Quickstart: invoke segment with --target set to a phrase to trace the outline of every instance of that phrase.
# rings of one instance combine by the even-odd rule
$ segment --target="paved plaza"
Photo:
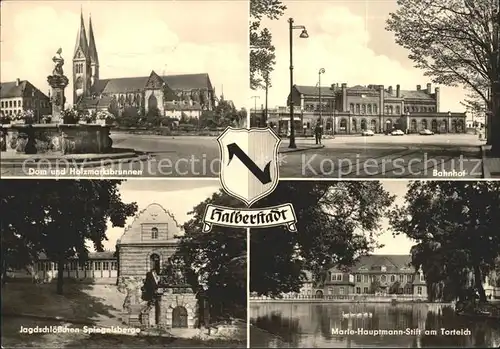
[[[477,136],[457,134],[425,136],[416,135],[394,136],[376,135],[372,137],[350,136],[341,136],[323,141],[324,149],[306,149],[314,145],[314,139],[297,139],[297,146],[306,150],[285,153],[280,156],[280,178],[449,178],[482,178],[482,168],[480,146],[485,143],[479,140]],[[218,177],[220,169],[219,148],[215,137],[191,136],[165,136],[113,133],[114,147],[131,149],[149,154],[147,158],[140,158],[110,165],[104,168],[115,170],[132,170],[141,171],[140,176],[157,177]],[[25,176],[21,168],[2,167],[1,176]],[[281,149],[285,152],[289,143],[289,139],[283,139]]]
[[[333,178],[469,178],[482,178],[482,167],[480,147],[484,142],[479,140],[477,136],[461,134],[447,134],[427,136],[413,135],[396,136],[376,135],[371,137],[353,136],[338,136],[333,139],[323,140],[324,148],[301,152],[287,153],[281,158],[280,177]],[[297,145],[313,144],[314,140],[298,140]],[[288,144],[289,140],[283,140],[284,146]]]

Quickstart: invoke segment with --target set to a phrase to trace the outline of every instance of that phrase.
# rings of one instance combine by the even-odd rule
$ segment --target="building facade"
[[[424,273],[420,270],[416,270],[411,265],[411,255],[372,255],[360,257],[355,265],[347,269],[331,268],[327,271],[325,280],[323,285],[315,285],[311,272],[306,272],[307,279],[297,296],[315,297],[320,298],[326,297],[359,296],[375,295],[380,296],[398,295],[421,299],[427,299],[427,288]],[[493,298],[500,298],[500,284],[498,275],[494,272],[485,277],[483,284],[486,296]],[[470,282],[472,287],[473,273],[470,274]]]
[[[151,204],[137,215],[131,225],[127,228],[122,236],[117,242],[117,250],[119,273],[118,272],[119,283],[125,279],[134,279],[138,281],[144,279],[146,273],[154,269],[160,274],[162,267],[175,252],[179,243],[178,236],[183,234],[182,228],[177,222],[174,217],[159,204]]]
[[[295,85],[288,97],[287,106],[292,99],[299,112],[294,115],[295,122],[294,126],[298,133],[310,134],[317,122],[321,120],[325,134],[355,134],[360,133],[364,130],[371,130],[377,133],[389,132],[395,129],[400,129],[407,133],[417,133],[427,128],[437,133],[464,133],[466,129],[466,113],[440,112],[440,88],[436,87],[433,91],[430,83],[423,89],[421,85],[417,85],[415,90],[402,90],[400,85],[385,87],[381,85],[356,86],[348,87],[346,83],[333,84],[329,87],[303,86]],[[288,131],[290,123],[288,115],[281,113],[276,116],[268,113],[268,124],[278,129],[280,134]]]
[[[135,108],[139,115],[146,115],[153,111],[158,111],[160,116],[168,117],[176,119],[187,118],[198,118],[204,110],[212,110],[216,102],[215,92],[207,73],[161,76],[152,70],[149,76],[137,77],[128,77],[104,79],[100,75],[100,65],[95,37],[91,20],[89,20],[89,34],[87,39],[86,28],[82,14],[73,57],[73,102],[81,110],[91,112],[96,110],[107,109],[114,114],[121,115],[128,108]]]
[[[121,238],[117,241],[116,252],[98,252],[90,253],[86,262],[79,262],[77,258],[70,259],[64,264],[63,278],[113,284],[126,278],[141,282],[145,277],[146,273],[152,269],[156,269],[158,274],[166,261],[175,253],[178,243],[177,237],[183,233],[182,228],[176,221],[174,217],[159,204],[152,204],[137,214],[130,226],[126,228]],[[20,268],[12,272],[11,276],[15,278],[32,278],[42,282],[49,282],[58,276],[58,264],[42,254],[34,265],[27,268]]]
[[[16,81],[10,82],[2,82],[0,85],[0,111],[2,115],[7,117],[15,115],[23,111],[32,110],[34,114],[35,121],[39,122],[45,115],[51,115],[51,107],[50,98],[42,92],[27,80],[16,79]]]
[[[335,267],[328,270],[323,290],[322,291],[324,295],[367,295],[371,294],[380,295],[396,294],[403,295],[411,295],[424,298],[427,298],[427,290],[423,273],[414,269],[410,264],[411,260],[411,256],[407,255],[371,255],[369,256],[362,256],[356,264],[347,271],[336,268]]]

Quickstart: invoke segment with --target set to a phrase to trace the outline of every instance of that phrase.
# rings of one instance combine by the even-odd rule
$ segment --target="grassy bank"
[[[125,296],[117,291],[116,287],[112,285],[93,285],[77,283],[67,283],[64,287],[64,295],[56,295],[56,284],[11,283],[6,285],[2,289],[2,346],[22,348],[31,347],[66,348],[86,347],[90,348],[104,347],[131,348],[151,346],[156,347],[246,347],[246,341],[215,339],[137,336],[106,334],[91,334],[83,333],[84,326],[108,327],[113,326],[128,327],[121,322],[123,301]],[[80,333],[20,333],[21,327],[28,328],[44,327],[61,326],[78,329]]]

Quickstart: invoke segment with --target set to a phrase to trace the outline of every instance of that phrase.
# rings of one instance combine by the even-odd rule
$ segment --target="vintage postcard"
[[[327,348],[376,347],[411,348],[438,347],[498,347],[500,343],[500,239],[498,231],[500,212],[500,182],[446,181],[281,181],[275,191],[257,203],[254,209],[288,203],[295,208],[297,233],[292,233],[282,225],[250,230],[250,348]]]
[[[284,178],[433,178],[437,179],[498,178],[500,171],[500,141],[497,121],[500,117],[499,8],[498,0],[464,1],[439,1],[432,3],[411,0],[397,1],[277,1],[251,0],[250,51],[251,127],[270,127],[283,138],[281,173]]]
[[[27,346],[69,348],[118,346],[126,348],[135,348],[143,346],[172,347],[247,347],[247,265],[246,228],[215,227],[209,232],[201,233],[206,202],[232,204],[233,199],[221,191],[219,180],[162,180],[132,179],[124,182],[104,180],[53,180],[14,179],[0,181],[2,205],[2,300],[2,346],[8,348],[23,348]]]
[[[29,1],[5,1],[2,6],[1,105],[1,176],[109,178],[118,177],[217,177],[219,170],[219,150],[215,138],[227,127],[245,127],[247,118],[248,68],[248,2],[244,1],[129,1],[122,3],[111,1],[59,1],[51,2]]]

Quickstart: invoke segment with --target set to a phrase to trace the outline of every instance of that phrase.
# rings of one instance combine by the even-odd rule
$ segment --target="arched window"
[[[376,132],[377,121],[374,119],[371,120],[370,129],[375,132]]]
[[[431,122],[431,128],[433,132],[437,132],[438,130],[438,123],[436,119],[433,119]]]
[[[373,114],[378,114],[378,108],[376,104],[374,104],[373,107]]]
[[[362,131],[367,130],[367,123],[366,119],[362,119],[361,122],[361,129]]]
[[[416,132],[417,130],[417,121],[414,119],[412,119],[411,122],[411,130],[412,132]]]
[[[151,238],[154,239],[158,239],[158,229],[155,227],[151,229]]]
[[[366,114],[366,106],[364,103],[362,106],[362,114]]]
[[[424,119],[421,121],[422,127],[422,129],[427,129],[428,127],[427,121],[428,120]]]
[[[360,104],[356,104],[356,114],[360,114]]]
[[[342,118],[340,122],[340,130],[344,132],[348,131],[347,130],[347,120],[344,118]]]
[[[158,275],[160,272],[160,257],[158,254],[154,253],[150,255],[150,266],[149,270],[155,270]]]
[[[355,119],[353,119],[351,123],[352,130],[353,132],[357,132],[357,120]]]
[[[370,103],[367,107],[367,112],[368,114],[372,114],[372,106]]]
[[[389,114],[389,106],[385,106],[385,113],[386,115]]]
[[[393,114],[393,110],[394,112],[393,107],[393,106],[389,106],[389,114]]]
[[[399,115],[401,114],[401,110],[400,106],[396,106],[396,114]]]
[[[148,100],[148,109],[150,110],[154,109],[158,107],[158,103],[157,98],[153,95],[155,94],[151,94]]]
[[[350,112],[353,113],[354,113],[354,105],[352,102],[350,105]]]

